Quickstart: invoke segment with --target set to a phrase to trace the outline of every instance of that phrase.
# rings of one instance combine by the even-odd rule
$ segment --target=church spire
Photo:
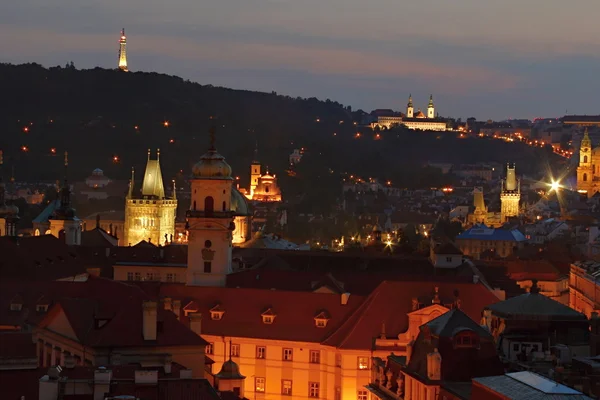
[[[176,181],[174,178],[172,181],[172,191],[173,189],[172,198],[174,200],[176,200],[176,189],[177,191]]]
[[[151,159],[151,152],[149,148],[148,153],[148,157],[147,164],[142,184],[142,196],[158,199],[165,199],[165,193],[159,157],[160,157],[160,149],[157,150],[157,159],[155,160]]]
[[[588,129],[586,126],[584,133],[584,136],[581,142],[581,149],[591,148],[591,140],[589,136]]]
[[[413,105],[412,94],[409,94],[409,97],[407,107],[413,107]]]
[[[428,102],[428,107],[434,107],[433,98],[432,94],[430,94],[429,103]]]
[[[134,167],[132,167],[131,172],[131,178],[129,183],[128,198],[132,198],[133,196],[135,174],[135,170]]]

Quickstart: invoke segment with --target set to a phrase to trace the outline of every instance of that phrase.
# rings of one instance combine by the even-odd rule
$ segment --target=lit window
[[[265,378],[263,377],[256,377],[255,380],[255,391],[258,392],[265,392]]]
[[[256,349],[256,358],[259,359],[265,359],[266,357],[266,347],[262,346],[257,346]]]
[[[292,395],[292,381],[290,380],[282,380],[282,395]]]
[[[310,363],[320,364],[320,351],[318,350],[311,350],[310,353]]]
[[[240,355],[240,345],[238,344],[231,344],[231,357],[239,357]]]
[[[48,308],[48,305],[44,304],[40,304],[36,305],[36,312],[41,313],[47,312]]]
[[[211,311],[211,319],[214,320],[221,320],[224,313],[223,311]]]
[[[266,324],[272,324],[273,320],[273,317],[271,316],[263,316],[263,322]]]
[[[314,382],[310,382],[309,385],[309,397],[314,398],[319,398],[319,383]]]
[[[292,361],[293,359],[293,349],[285,348],[283,350],[283,360],[286,361]]]
[[[205,348],[205,352],[206,354],[210,354],[212,355],[214,351],[214,345],[213,343],[209,343]]]
[[[358,369],[361,370],[365,370],[369,369],[369,364],[368,366],[369,360],[369,358],[367,357],[358,357]]]
[[[368,392],[365,390],[358,390],[357,395],[357,400],[368,400]]]
[[[127,279],[128,281],[132,281],[134,280],[134,276],[133,272],[128,272],[127,275]]]
[[[326,327],[327,323],[327,320],[325,319],[316,319],[316,326],[322,328]]]

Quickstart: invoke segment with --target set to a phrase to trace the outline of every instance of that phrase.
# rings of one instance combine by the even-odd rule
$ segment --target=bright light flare
[[[561,185],[559,181],[552,180],[552,182],[550,184],[550,191],[558,191],[561,187]]]

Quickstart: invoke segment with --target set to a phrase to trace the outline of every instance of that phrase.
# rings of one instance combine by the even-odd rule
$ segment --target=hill
[[[354,123],[358,116],[352,109],[334,101],[296,98],[276,94],[236,90],[199,84],[163,74],[100,69],[78,70],[72,66],[45,68],[37,64],[10,65],[0,63],[0,83],[4,96],[0,97],[0,146],[5,152],[6,165],[14,167],[17,180],[54,180],[62,176],[62,152],[69,150],[72,179],[82,179],[98,166],[111,178],[128,179],[131,165],[139,169],[144,165],[148,148],[160,148],[165,179],[175,176],[185,177],[208,145],[208,127],[217,121],[217,148],[225,156],[244,186],[248,183],[247,170],[257,141],[261,161],[282,176],[288,165],[288,156],[294,148],[305,147],[306,155],[296,177],[282,177],[283,189],[299,193],[314,188],[337,192],[341,174],[346,172],[392,180],[399,185],[431,185],[427,180],[433,171],[423,171],[422,166],[428,161],[462,162],[495,161],[500,162],[517,161],[522,172],[535,171],[552,161],[547,152],[518,143],[504,143],[496,140],[460,139],[453,133],[427,133],[408,131],[401,128],[382,132],[378,139],[371,130],[362,130],[358,139]]]

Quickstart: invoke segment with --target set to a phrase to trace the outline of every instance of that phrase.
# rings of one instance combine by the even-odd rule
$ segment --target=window
[[[584,157],[584,161],[582,162],[587,163],[588,161],[588,157],[586,154]]]
[[[342,363],[342,355],[338,353],[335,356],[335,366],[337,367],[341,367]]]
[[[472,332],[463,332],[458,334],[457,334],[454,339],[455,347],[477,347],[479,343],[479,339],[477,335]]]
[[[263,377],[255,377],[255,391],[258,392],[265,392],[265,378]]]
[[[446,262],[452,262],[452,257],[446,257]]]
[[[231,357],[239,357],[240,355],[240,345],[238,344],[231,344]]]
[[[365,370],[369,369],[369,364],[368,366],[369,358],[367,357],[358,357],[358,369],[361,370]]]
[[[341,387],[337,386],[335,387],[334,400],[341,400]]]
[[[213,243],[209,240],[206,240],[204,245],[205,245],[206,248],[211,248],[212,244]]]
[[[224,312],[225,311],[211,311],[211,319],[214,320],[221,320],[223,316]]]
[[[292,361],[293,359],[293,349],[285,348],[283,350],[283,360],[286,361]]]
[[[149,272],[150,273],[146,273],[146,280],[148,281],[152,281],[153,279],[153,273]]]
[[[224,200],[222,203],[222,211],[227,211],[226,207],[226,203]]]
[[[204,261],[204,273],[211,273],[211,262],[209,261]]]
[[[310,382],[309,385],[309,397],[314,398],[319,398],[319,383],[314,382]]]
[[[137,272],[134,275],[134,280],[137,281],[141,281],[141,273]]]
[[[318,350],[311,350],[310,353],[310,363],[320,364],[320,351]]]
[[[209,343],[205,348],[205,352],[206,354],[210,354],[212,355],[214,351],[214,345],[213,343]]]
[[[587,175],[585,172],[583,175],[583,180],[584,182],[587,181]]]
[[[282,380],[282,392],[281,390],[282,395],[292,395],[292,381],[290,380]]]
[[[166,281],[169,282],[173,282],[175,281],[174,276],[175,275],[171,273],[167,273],[166,276]]]
[[[513,344],[513,351],[517,352],[518,350],[519,352],[519,347],[520,347],[518,343],[514,343],[516,344]]]
[[[36,305],[36,312],[41,313],[47,312],[48,310],[48,305],[46,304],[40,304]]]
[[[208,195],[205,199],[204,204],[204,211],[207,213],[213,213],[214,211],[214,201],[213,197],[209,196]]]
[[[134,280],[134,276],[133,272],[128,272],[127,275],[127,279],[128,281],[132,281]]]
[[[368,398],[368,392],[365,390],[358,390],[357,395],[357,400],[367,400]]]
[[[256,349],[256,358],[259,359],[265,359],[266,357],[266,347],[262,346],[257,346]]]

